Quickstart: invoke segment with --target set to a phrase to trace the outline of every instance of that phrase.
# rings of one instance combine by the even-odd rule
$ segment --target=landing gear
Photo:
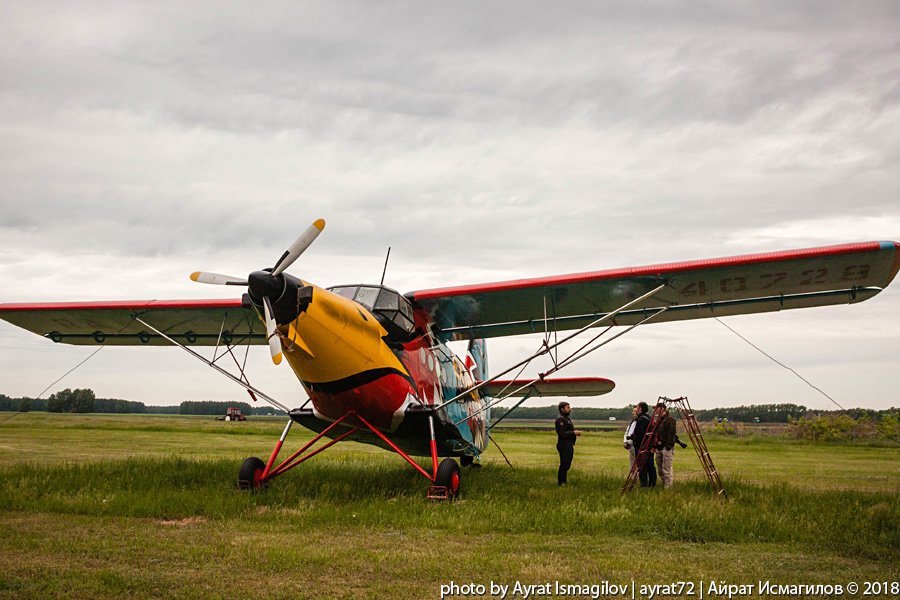
[[[428,490],[427,498],[437,500],[453,500],[459,496],[460,486],[460,467],[456,460],[447,457],[438,463],[437,447],[432,420],[429,418],[431,433],[431,472],[425,469],[409,456],[402,448],[392,441],[380,430],[357,413],[350,411],[330,424],[280,464],[276,464],[276,460],[291,427],[292,419],[288,421],[266,464],[258,457],[247,458],[241,466],[238,479],[238,488],[252,490],[263,488],[274,478],[361,430],[372,433],[414,468],[432,484]],[[315,449],[310,448],[325,436],[334,436],[331,440]],[[338,435],[329,433],[346,420],[345,430]]]
[[[265,487],[266,481],[263,477],[266,465],[259,457],[251,457],[244,460],[239,470],[237,485],[239,489],[252,490],[256,490]]]

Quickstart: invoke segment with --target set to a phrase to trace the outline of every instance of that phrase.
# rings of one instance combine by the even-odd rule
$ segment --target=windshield
[[[414,328],[414,323],[412,307],[407,299],[394,290],[381,286],[374,286],[356,285],[354,286],[338,286],[328,289],[334,293],[355,301],[365,307],[383,321],[390,323],[407,333],[411,333]]]

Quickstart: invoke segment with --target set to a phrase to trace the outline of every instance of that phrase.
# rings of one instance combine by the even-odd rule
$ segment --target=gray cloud
[[[326,233],[296,268],[325,284],[376,278],[387,246],[394,247],[389,279],[402,290],[883,237],[897,239],[900,143],[900,10],[889,3],[527,2],[473,3],[271,2],[251,10],[238,3],[119,5],[92,2],[30,3],[6,7],[0,35],[0,300],[220,294],[188,285],[183,274],[197,268],[240,273],[269,264],[310,221],[322,215],[329,221]],[[638,343],[609,357],[616,371],[640,380],[632,363],[666,365],[665,353]],[[861,329],[876,314],[882,330],[896,331],[894,311],[879,312],[897,298],[891,290],[849,313]],[[810,335],[833,352],[799,352],[819,366],[852,359],[816,325]],[[743,359],[726,360],[716,337],[706,338],[690,365],[720,364],[729,372]],[[863,329],[858,344],[897,351],[900,339]],[[679,343],[685,329],[659,325],[659,346]],[[778,329],[795,315],[754,318],[755,330]],[[825,311],[809,311],[819,325],[849,318]],[[891,376],[867,376],[874,396]],[[512,358],[515,341],[492,354]]]

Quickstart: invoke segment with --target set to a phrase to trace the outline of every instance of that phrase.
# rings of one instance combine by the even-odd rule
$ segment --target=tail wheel
[[[262,477],[266,465],[259,457],[251,457],[244,460],[240,468],[237,483],[239,489],[254,490],[259,489],[265,486],[266,482]]]
[[[448,497],[455,498],[459,495],[460,485],[460,468],[457,462],[451,458],[445,458],[439,465],[435,482],[436,486],[446,487],[448,493]]]

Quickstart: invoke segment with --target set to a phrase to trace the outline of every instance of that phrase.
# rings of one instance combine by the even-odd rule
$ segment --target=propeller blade
[[[317,219],[314,223],[295,240],[284,254],[279,259],[273,268],[272,275],[276,276],[280,274],[298,259],[297,258],[308,248],[325,227],[325,223],[324,219]]]
[[[270,301],[268,297],[264,297],[263,300],[265,321],[267,337],[270,351],[274,364],[279,365],[282,361],[283,356],[281,342],[276,330],[277,325],[272,314],[272,310]]]
[[[248,284],[247,280],[232,276],[206,272],[198,272],[191,273],[190,279],[196,282],[217,285],[242,285],[246,286]]]

